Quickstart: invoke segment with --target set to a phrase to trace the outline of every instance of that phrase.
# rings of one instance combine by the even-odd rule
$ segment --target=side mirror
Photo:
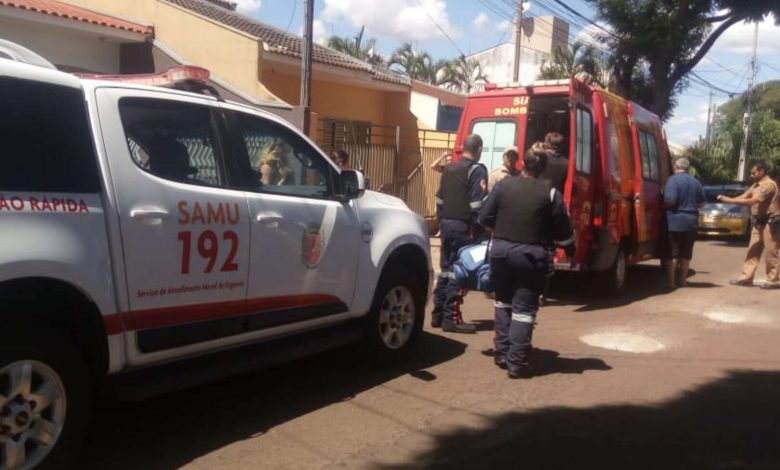
[[[339,177],[341,189],[341,193],[345,200],[355,199],[361,196],[366,190],[366,185],[365,178],[362,172],[355,170],[342,170]]]

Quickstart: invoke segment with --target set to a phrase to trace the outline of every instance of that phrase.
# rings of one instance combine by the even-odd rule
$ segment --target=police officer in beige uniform
[[[780,191],[776,182],[768,177],[766,164],[760,162],[751,166],[750,175],[754,183],[746,192],[736,198],[732,198],[722,195],[718,196],[719,202],[751,206],[752,221],[753,227],[747,254],[739,279],[730,281],[732,285],[749,286],[753,285],[754,276],[762,253],[766,246],[766,262],[767,282],[761,285],[761,289],[780,289],[780,270],[779,266],[780,236]]]

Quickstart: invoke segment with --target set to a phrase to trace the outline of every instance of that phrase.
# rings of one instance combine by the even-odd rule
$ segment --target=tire
[[[60,336],[39,327],[18,328],[11,326],[8,331],[0,333],[0,399],[0,466],[3,470],[37,468],[44,469],[63,469],[71,467],[85,437],[90,411],[91,396],[90,377],[82,356],[74,347]],[[21,442],[26,443],[26,452],[19,452]],[[42,409],[39,402],[44,399],[50,402]],[[30,387],[14,385],[23,384],[29,380]],[[18,461],[11,465],[12,458]]]
[[[364,336],[363,345],[368,358],[386,367],[398,364],[406,359],[421,335],[424,322],[425,295],[422,288],[424,281],[418,280],[414,273],[396,263],[388,266],[380,277],[370,311],[365,317],[363,330]]]
[[[598,280],[599,290],[603,296],[610,297],[617,297],[625,290],[627,269],[627,252],[625,244],[621,244],[612,266],[606,271],[600,274]]]

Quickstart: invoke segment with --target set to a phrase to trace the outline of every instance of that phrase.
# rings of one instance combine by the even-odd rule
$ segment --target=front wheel
[[[409,351],[420,337],[424,321],[424,305],[425,299],[421,283],[412,272],[397,265],[388,267],[381,277],[373,300],[371,310],[364,320],[364,345],[370,357],[383,365],[392,365],[403,361],[408,355]]]
[[[90,394],[89,378],[85,364],[76,350],[56,334],[43,331],[23,331],[10,327],[16,331],[0,333],[0,440],[0,470],[11,470],[39,468],[68,468],[85,434],[89,412]]]

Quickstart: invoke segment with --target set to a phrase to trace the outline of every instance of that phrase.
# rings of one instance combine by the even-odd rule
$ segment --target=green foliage
[[[468,59],[462,57],[448,62],[443,66],[439,83],[450,89],[464,93],[468,93],[472,92],[477,84],[487,82],[488,78],[484,73],[480,64],[476,59]]]
[[[554,51],[551,61],[545,60],[542,64],[537,79],[546,80],[580,78],[591,84],[607,88],[609,84],[609,74],[607,68],[606,58],[596,50],[594,46],[577,41],[567,48],[559,47]]]
[[[384,59],[376,52],[376,39],[373,38],[367,39],[364,45],[363,40],[365,26],[361,28],[354,38],[346,37],[339,37],[333,36],[327,39],[327,47],[336,50],[374,65],[380,65],[384,63]]]
[[[435,85],[439,84],[439,75],[447,63],[445,60],[434,61],[430,54],[424,51],[414,51],[413,47],[411,43],[406,42],[394,51],[388,63],[390,68],[405,74],[412,79]]]
[[[703,176],[713,180],[727,181],[735,179],[737,171],[739,152],[743,136],[742,123],[745,106],[744,97],[740,96],[722,105],[718,110],[718,116],[714,125],[714,135],[710,146],[702,139],[688,149],[688,156]],[[764,161],[770,164],[772,174],[776,176],[780,175],[780,80],[758,85],[754,92],[754,103],[747,152],[747,162]]]
[[[775,20],[780,23],[780,0],[587,0],[596,10],[598,19],[608,24],[612,32],[602,34],[600,38],[611,52],[610,63],[615,92],[634,100],[664,119],[669,117],[676,104],[676,98],[686,85],[685,79],[688,74],[702,59],[721,35],[731,26],[742,21],[757,21],[774,12]]]

